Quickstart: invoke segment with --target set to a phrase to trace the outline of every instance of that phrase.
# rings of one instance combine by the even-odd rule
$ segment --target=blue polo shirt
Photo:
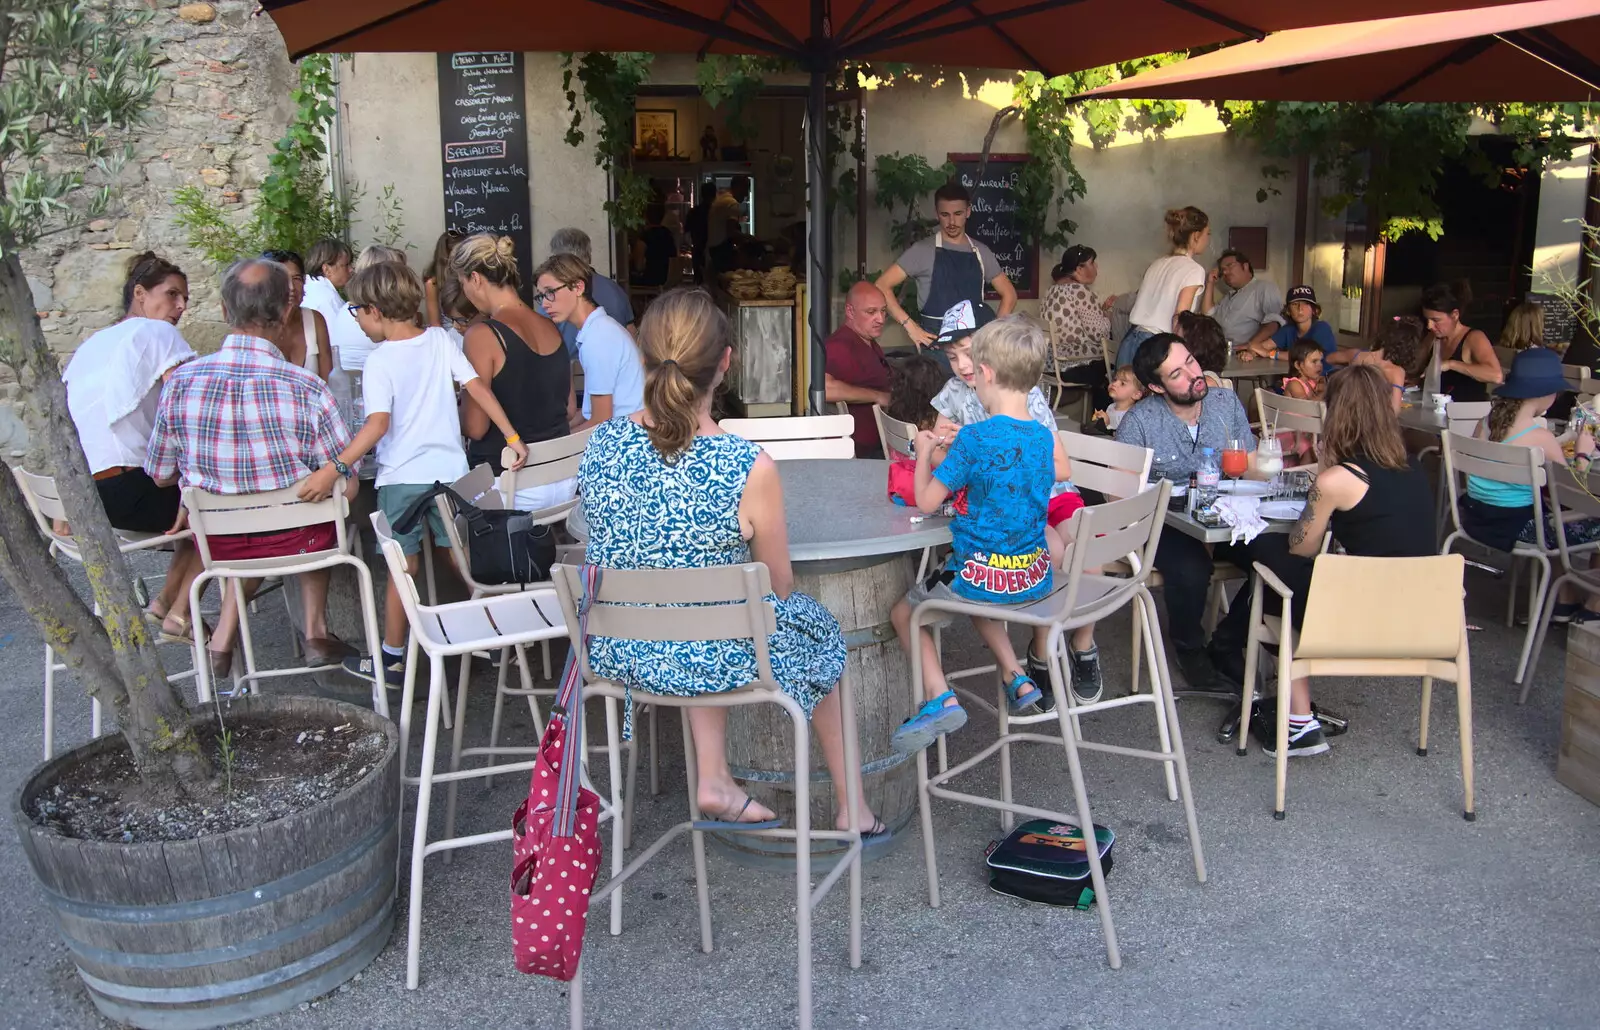
[[[625,327],[636,320],[626,291],[612,279],[597,273],[593,278],[591,298],[598,307],[606,311],[619,325]],[[559,323],[558,328],[571,357],[579,359],[578,329],[569,323]],[[544,313],[542,305],[539,310]]]

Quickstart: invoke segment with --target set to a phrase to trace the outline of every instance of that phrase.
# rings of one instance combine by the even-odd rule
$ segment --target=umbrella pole
[[[809,306],[810,410],[813,415],[826,412],[824,376],[825,352],[823,342],[828,328],[830,311],[831,223],[828,201],[830,190],[826,172],[827,118],[826,104],[828,79],[826,65],[818,59],[812,65],[807,102],[807,173],[808,199],[807,294]]]

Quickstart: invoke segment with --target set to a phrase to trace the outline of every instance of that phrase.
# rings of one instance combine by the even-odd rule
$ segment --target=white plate
[[[1272,491],[1269,483],[1263,481],[1242,479],[1240,480],[1223,480],[1219,482],[1219,491],[1224,494],[1231,494],[1237,496],[1266,496]]]
[[[1263,518],[1284,521],[1298,521],[1303,513],[1305,502],[1297,500],[1267,502],[1260,505],[1258,511]]]

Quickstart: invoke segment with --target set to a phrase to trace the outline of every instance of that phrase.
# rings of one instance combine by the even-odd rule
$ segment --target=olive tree
[[[18,377],[34,453],[29,457],[55,478],[100,616],[79,597],[42,539],[12,475],[0,474],[0,572],[43,634],[92,695],[113,710],[145,783],[176,791],[203,788],[211,776],[178,694],[168,682],[134,591],[133,580],[103,508],[69,414],[59,362],[45,341],[20,261],[21,248],[106,212],[116,197],[115,183],[132,150],[129,140],[158,85],[151,42],[143,32],[148,14],[80,0],[0,0],[0,357]]]

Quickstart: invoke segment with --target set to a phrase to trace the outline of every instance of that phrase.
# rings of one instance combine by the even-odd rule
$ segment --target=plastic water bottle
[[[1218,497],[1221,474],[1220,460],[1215,448],[1207,447],[1202,450],[1202,458],[1196,474],[1197,492],[1195,504],[1196,510],[1204,510],[1212,507]]]

